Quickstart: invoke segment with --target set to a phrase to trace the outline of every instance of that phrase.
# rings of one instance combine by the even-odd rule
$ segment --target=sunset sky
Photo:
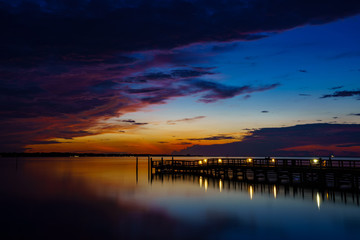
[[[247,151],[234,151],[234,155],[257,150],[256,146],[268,149],[263,154],[286,152],[305,155],[317,153],[326,154],[330,152],[342,155],[360,155],[360,1],[352,0],[112,0],[0,0],[1,51],[0,58],[0,138],[0,151],[55,152],[170,153],[186,149],[195,145],[216,145],[214,155],[240,148]],[[194,147],[179,153],[193,153]]]

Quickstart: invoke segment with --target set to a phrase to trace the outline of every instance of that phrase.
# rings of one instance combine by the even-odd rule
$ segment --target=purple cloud
[[[179,152],[175,152],[179,154],[212,155],[247,156],[251,156],[258,153],[258,156],[301,156],[328,155],[330,154],[359,156],[360,149],[342,149],[358,146],[360,141],[360,124],[336,124],[318,123],[312,124],[299,125],[288,127],[255,129],[250,131],[251,134],[245,137],[242,141],[224,144],[206,145],[195,145]],[[322,147],[327,149],[323,151]]]
[[[191,121],[202,119],[206,117],[207,116],[198,116],[190,118],[186,118],[175,120],[169,120],[168,119],[167,124],[173,125],[179,122],[193,122]]]
[[[185,46],[198,43],[217,43],[208,55],[236,47],[235,41],[251,41],[269,36],[269,34],[308,24],[320,24],[360,13],[360,3],[356,1],[286,1],[278,0],[232,1],[176,0],[164,1],[130,0],[116,1],[82,0],[64,1],[56,0],[48,1],[26,0],[12,1],[0,0],[0,26],[2,30],[0,62],[0,133],[0,151],[21,151],[25,145],[34,144],[56,138],[68,139],[95,134],[115,128],[111,126],[98,126],[100,120],[121,116],[126,113],[136,111],[152,104],[161,104],[173,98],[198,94],[200,102],[209,103],[242,95],[248,98],[251,93],[269,90],[280,85],[276,83],[263,86],[252,86],[239,83],[232,86],[213,81],[210,77],[217,74],[212,67],[200,67],[207,61],[195,51],[181,50]],[[116,132],[122,131],[120,125]]]

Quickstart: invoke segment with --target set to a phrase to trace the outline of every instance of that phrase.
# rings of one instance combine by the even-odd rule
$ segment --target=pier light
[[[250,198],[252,201],[253,197],[253,194],[254,192],[252,184],[251,186],[250,184],[249,188],[248,192],[249,191]]]
[[[197,162],[200,164],[198,165],[202,165],[203,162],[201,160]]]
[[[277,189],[275,184],[273,188],[274,197],[276,200],[277,196]]]
[[[203,162],[206,163],[207,163],[207,159],[204,159]]]
[[[316,198],[317,206],[320,211],[321,201],[320,194],[318,193],[317,192]]]
[[[271,161],[274,162],[275,162],[275,159],[273,157]]]
[[[249,163],[252,162],[253,159],[252,158],[248,158],[247,160]]]
[[[222,163],[222,159],[219,158],[218,161],[218,163]]]
[[[316,164],[320,161],[317,159],[313,159],[312,162],[314,164]]]

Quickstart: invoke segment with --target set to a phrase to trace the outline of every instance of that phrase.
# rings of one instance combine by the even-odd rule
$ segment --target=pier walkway
[[[352,191],[359,191],[360,181],[360,161],[316,158],[308,159],[262,158],[213,158],[193,160],[166,159],[162,158],[155,160],[149,157],[149,173],[151,176],[156,175],[170,174],[175,175],[196,175],[226,180],[247,182],[254,183],[270,183],[307,186],[330,189],[338,189]]]

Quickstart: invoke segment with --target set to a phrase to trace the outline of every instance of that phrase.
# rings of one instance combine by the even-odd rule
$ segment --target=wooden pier
[[[179,175],[195,175],[233,181],[239,181],[251,183],[265,183],[287,185],[298,185],[302,187],[314,187],[324,189],[335,189],[353,191],[359,191],[360,182],[360,161],[348,160],[336,160],[329,158],[325,159],[319,158],[306,159],[264,158],[215,158],[191,160],[168,159],[162,158],[155,160],[149,157],[149,176],[166,174]]]

